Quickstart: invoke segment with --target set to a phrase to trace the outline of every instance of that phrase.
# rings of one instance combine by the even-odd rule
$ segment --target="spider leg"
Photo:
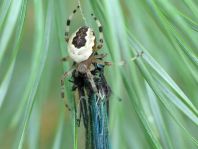
[[[137,53],[138,54],[130,59],[132,61],[133,61],[142,56],[144,53],[142,50],[141,52]]]
[[[95,20],[98,27],[99,33],[99,43],[96,47],[97,49],[95,50],[98,50],[102,48],[103,46],[103,28],[99,20],[92,14],[91,15],[94,19]]]
[[[66,56],[66,57],[61,58],[61,61],[65,62],[71,60],[70,56]]]
[[[78,7],[72,11],[74,12],[71,14],[70,15],[68,19],[67,20],[66,26],[65,37],[65,41],[68,42],[69,40],[69,36],[70,24],[72,19],[74,15],[77,11],[78,8],[80,8],[80,6],[76,6]]]
[[[86,97],[85,96],[81,96],[79,92],[79,98],[80,100],[77,107],[77,111],[76,122],[78,127],[80,127],[81,118],[84,110],[83,109],[83,100],[86,100]]]
[[[81,110],[81,100],[78,105],[77,110],[76,120],[76,124],[79,128],[80,127],[81,115],[82,117]]]
[[[72,69],[67,72],[64,72],[64,73],[61,79],[61,97],[64,101],[65,94],[64,91],[65,93],[65,78],[71,75],[74,69],[73,67]],[[65,101],[65,106],[70,112],[71,110],[71,109]]]
[[[99,59],[97,59],[96,58],[95,63],[106,66],[110,66],[114,63],[111,62],[103,61]]]
[[[96,85],[94,81],[93,76],[90,71],[91,70],[87,69],[86,73],[89,81],[94,92],[95,93],[98,95],[98,91]]]
[[[113,64],[111,62],[103,61],[102,59],[106,57],[108,55],[106,54],[97,54],[99,55],[94,55],[92,59],[92,63],[95,63],[100,64],[106,66],[110,66]]]
[[[92,61],[98,64],[100,64],[106,66],[110,66],[115,65],[122,66],[126,64],[128,62],[123,60],[117,63],[116,64],[111,62],[103,61],[100,59],[96,59],[96,58]],[[137,55],[131,58],[130,57],[130,61],[135,61],[135,60],[143,55],[143,51],[139,52],[141,53],[137,53]]]
[[[138,58],[142,56],[144,52],[142,51],[138,53],[133,57],[129,59],[131,60],[129,61],[134,61]],[[119,62],[118,65],[121,66],[127,63],[127,61],[123,61],[123,60]]]
[[[92,56],[95,58],[93,59],[102,59],[106,57],[108,55],[106,54],[100,54]]]

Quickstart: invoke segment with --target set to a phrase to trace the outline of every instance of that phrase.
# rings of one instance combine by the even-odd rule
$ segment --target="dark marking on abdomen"
[[[88,29],[89,28],[85,26],[83,27],[82,27],[78,30],[80,31],[77,31],[76,35],[73,39],[72,43],[76,48],[80,48],[84,46],[85,46],[86,42],[86,39],[85,38],[87,34]]]

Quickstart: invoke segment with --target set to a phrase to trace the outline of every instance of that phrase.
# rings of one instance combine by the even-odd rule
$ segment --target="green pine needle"
[[[75,106],[71,82],[66,79],[65,91],[66,95],[65,102],[60,99],[60,79],[64,71],[68,71],[73,62],[60,62],[61,58],[68,55],[67,44],[64,39],[66,21],[73,10],[80,3],[81,9],[71,22],[71,33],[81,26],[87,25],[93,28],[98,40],[98,27],[91,16],[92,12],[100,20],[104,30],[104,47],[98,53],[107,53],[106,61],[111,61],[115,64],[110,67],[105,67],[105,76],[112,89],[112,95],[110,99],[110,143],[112,149],[150,148],[183,149],[190,148],[194,149],[198,147],[198,91],[198,41],[198,4],[196,0],[138,0],[75,0],[44,1],[36,0],[31,1],[25,0],[0,0],[0,7],[0,148],[52,148],[56,149],[65,148],[83,149],[85,145],[83,121],[79,129],[75,124],[75,111],[68,112],[64,105],[66,101],[72,110]],[[143,55],[132,62],[130,59],[143,50]],[[126,64],[122,66],[117,65],[122,60],[126,60]]]

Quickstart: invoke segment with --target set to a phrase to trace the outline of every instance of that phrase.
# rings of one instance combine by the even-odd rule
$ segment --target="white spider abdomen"
[[[69,40],[68,49],[69,56],[76,62],[79,63],[86,60],[90,57],[93,52],[93,48],[95,44],[95,37],[94,33],[92,29],[87,27],[81,27],[73,34],[72,35]]]

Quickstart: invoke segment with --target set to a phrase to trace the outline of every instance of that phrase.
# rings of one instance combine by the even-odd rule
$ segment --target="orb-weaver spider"
[[[68,44],[68,50],[69,56],[62,58],[62,61],[66,61],[70,59],[74,61],[72,67],[68,72],[64,72],[64,75],[62,76],[61,83],[62,90],[61,93],[61,97],[64,98],[64,92],[65,90],[64,85],[64,81],[67,76],[71,75],[78,80],[78,78],[79,74],[85,76],[90,84],[91,87],[93,92],[99,96],[98,88],[95,82],[93,74],[95,70],[96,72],[101,66],[110,65],[113,63],[109,62],[102,61],[106,54],[98,54],[97,51],[103,47],[103,28],[99,20],[92,14],[91,15],[95,21],[98,27],[99,35],[99,42],[97,45],[96,38],[94,31],[89,27],[85,26],[81,27],[74,32],[71,36],[69,34],[71,21],[74,15],[80,7],[81,6],[77,6],[77,8],[73,10],[73,12],[69,17],[66,24],[65,40]],[[110,92],[110,88],[106,84],[107,91],[107,95],[105,96],[109,96]],[[135,57],[131,59],[134,60],[138,57],[142,55],[142,52]],[[71,110],[68,106],[66,103],[66,107],[70,110]],[[79,84],[74,82],[74,86]],[[124,62],[123,60],[122,65]],[[106,80],[103,81],[106,82]]]
[[[95,68],[94,64],[98,63],[104,65],[110,65],[110,63],[108,62],[103,62],[102,59],[107,55],[105,54],[97,54],[97,51],[102,48],[103,44],[103,28],[101,24],[97,18],[92,14],[91,15],[97,23],[99,32],[99,44],[97,45],[96,41],[96,37],[94,31],[89,27],[85,26],[81,27],[75,32],[70,36],[69,35],[70,24],[72,19],[74,15],[80,7],[81,6],[77,6],[77,9],[74,9],[72,14],[70,15],[68,21],[67,19],[67,23],[65,35],[65,40],[68,44],[68,50],[69,56],[62,58],[62,61],[68,61],[66,60],[71,59],[75,62],[74,63],[71,69],[67,72],[65,72],[61,80],[61,84],[62,88],[61,97],[64,98],[64,80],[67,76],[71,75],[74,71],[75,69],[75,73],[87,74],[86,75],[91,85],[94,92],[98,93],[96,85],[95,85],[92,73],[91,73]]]

